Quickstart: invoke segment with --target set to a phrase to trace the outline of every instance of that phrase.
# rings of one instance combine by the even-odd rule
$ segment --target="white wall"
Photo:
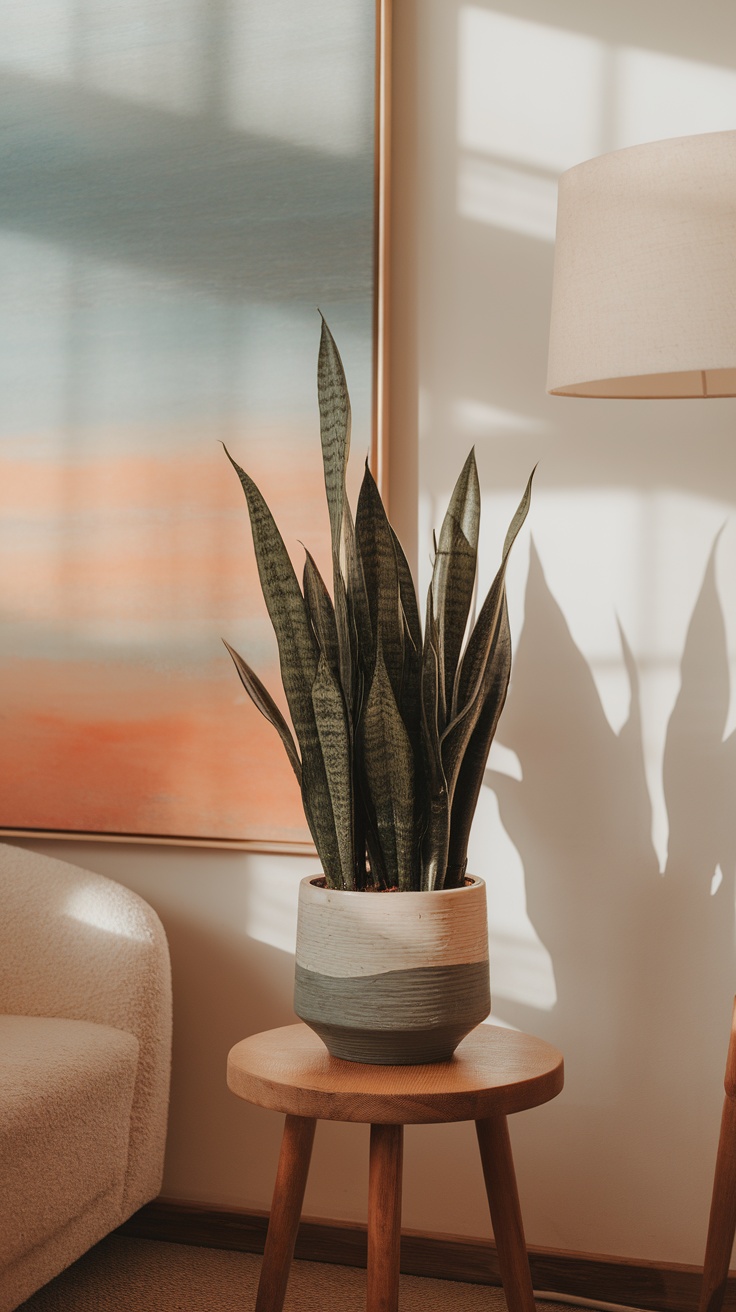
[[[505,528],[532,465],[539,460],[532,511],[508,581],[516,654],[512,691],[474,828],[470,867],[490,882],[493,1005],[499,1018],[552,1039],[567,1057],[567,1091],[553,1106],[516,1120],[515,1137],[529,1239],[538,1244],[685,1262],[702,1261],[731,1004],[736,982],[734,934],[736,719],[730,685],[736,654],[736,402],[571,402],[544,393],[557,177],[563,169],[603,151],[661,137],[736,127],[736,11],[724,2],[596,5],[576,0],[424,0],[413,8],[418,56],[417,168],[416,172],[419,440],[419,574],[427,586],[430,538],[468,448],[475,443],[484,495],[483,577],[486,588],[498,561]]]
[[[392,516],[410,543],[419,481],[419,574],[426,587],[429,538],[470,444],[476,445],[484,497],[483,580],[491,577],[508,519],[531,466],[540,460],[530,524],[536,553],[529,569],[529,533],[518,543],[508,586],[517,645],[512,691],[476,824],[470,864],[490,882],[492,978],[497,1018],[550,1038],[567,1056],[567,1089],[555,1103],[514,1119],[512,1133],[529,1243],[667,1261],[702,1262],[735,969],[734,924],[736,739],[730,686],[736,650],[735,402],[619,403],[550,400],[544,390],[556,176],[562,169],[602,150],[656,137],[736,126],[736,9],[714,0],[592,5],[581,0],[510,0],[492,5],[451,0],[395,0],[397,61]],[[275,1165],[281,1118],[240,1104],[224,1089],[225,1052],[242,1034],[291,1020],[291,945],[301,861],[182,849],[32,843],[131,884],[159,910],[170,936],[175,986],[175,1062],[166,1192],[174,1197],[267,1208]],[[404,1220],[409,1227],[471,1235],[488,1233],[472,1126],[408,1130]],[[311,1215],[361,1219],[366,1201],[366,1127],[322,1126],[305,1208]]]

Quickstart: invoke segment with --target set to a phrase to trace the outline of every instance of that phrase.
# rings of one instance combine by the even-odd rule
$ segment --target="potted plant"
[[[436,546],[423,633],[410,569],[367,464],[354,519],[344,490],[350,439],[350,405],[342,361],[324,319],[317,364],[322,455],[332,545],[332,594],[306,550],[302,586],[265,500],[249,475],[228,455],[245,491],[261,585],[278,644],[281,674],[294,733],[254,670],[226,643],[246,692],[278,732],[299,783],[306,817],[323,870],[300,883],[294,1010],[322,1037],[332,1055],[359,1061],[397,1063],[444,1060],[490,1009],[485,883],[466,874],[468,839],[489,751],[507,692],[512,657],[504,581],[508,555],[530,505],[531,476],[507,533],[500,567],[465,642],[475,581],[481,494],[472,450],[454,488]]]

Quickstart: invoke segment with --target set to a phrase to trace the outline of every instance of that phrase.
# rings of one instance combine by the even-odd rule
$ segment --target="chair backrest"
[[[171,1039],[171,989],[168,947],[161,921],[151,907],[135,893],[116,882],[55,859],[0,842],[0,1009],[1,1013],[82,1019],[113,1026],[137,1036],[140,1055],[133,1109],[126,1198],[143,1201],[151,1197],[151,1180],[160,1178],[168,1103]]]

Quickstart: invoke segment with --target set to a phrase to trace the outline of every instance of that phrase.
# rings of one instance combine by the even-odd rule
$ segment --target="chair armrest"
[[[131,1130],[130,1211],[156,1193],[161,1174],[168,1098],[171,1042],[171,989],[168,944],[159,918],[143,899],[119,883],[56,859],[0,842],[0,1013],[89,1020],[133,1033],[139,1041],[140,1056]]]

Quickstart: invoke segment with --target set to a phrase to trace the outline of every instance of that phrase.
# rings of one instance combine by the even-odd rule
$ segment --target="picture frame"
[[[289,13],[290,0],[238,0],[230,30],[204,36],[198,0],[183,0],[175,32],[165,20],[171,3],[152,0],[142,38],[117,5],[96,7],[80,31],[58,24],[36,41],[32,14],[2,42],[18,70],[3,94],[15,128],[6,138],[0,252],[8,404],[0,418],[0,553],[7,563],[0,587],[0,703],[4,730],[0,743],[0,836],[174,844],[294,853],[314,852],[295,782],[276,734],[246,699],[220,637],[242,651],[278,699],[281,691],[274,646],[258,586],[245,502],[220,443],[260,482],[298,568],[303,540],[319,561],[326,548],[316,397],[319,310],[326,315],[343,355],[354,407],[354,465],[367,454],[383,495],[387,496],[391,0],[351,0],[340,10],[316,0]],[[370,86],[370,152],[366,151],[366,85]],[[342,88],[349,104],[340,119],[334,98]]]

